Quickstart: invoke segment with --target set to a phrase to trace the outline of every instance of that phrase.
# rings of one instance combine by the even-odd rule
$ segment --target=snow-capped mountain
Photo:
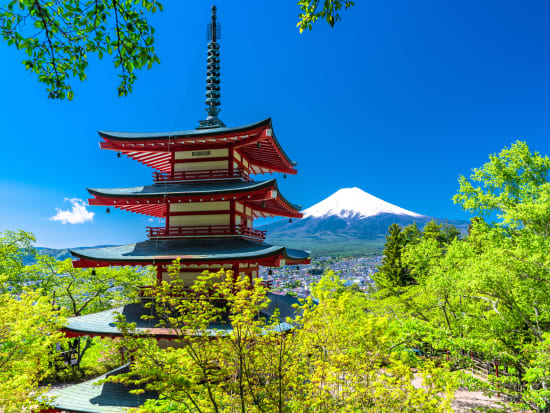
[[[304,218],[312,217],[315,218],[326,218],[332,216],[336,216],[342,218],[357,218],[361,219],[383,214],[405,215],[417,218],[424,217],[423,215],[403,209],[380,199],[356,187],[351,188],[342,188],[324,200],[303,211]]]
[[[267,230],[267,242],[290,247],[310,250],[315,254],[360,253],[382,251],[389,225],[396,223],[404,227],[415,222],[421,229],[428,221],[435,220],[441,222],[445,221],[458,227],[464,231],[468,223],[464,221],[450,221],[437,219],[401,208],[376,197],[358,188],[343,188],[316,204],[302,211],[305,216],[301,219],[284,219],[260,228]]]

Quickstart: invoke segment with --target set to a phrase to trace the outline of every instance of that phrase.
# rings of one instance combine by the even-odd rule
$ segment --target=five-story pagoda
[[[291,218],[301,218],[300,207],[287,201],[279,191],[276,180],[254,181],[251,176],[268,173],[296,174],[295,163],[290,160],[276,139],[270,119],[239,127],[226,127],[218,117],[220,109],[220,86],[219,27],[214,6],[208,29],[208,53],[206,102],[208,117],[194,130],[163,133],[133,133],[99,132],[102,149],[113,150],[153,168],[153,185],[128,188],[90,188],[90,205],[119,209],[165,219],[164,227],[147,227],[148,239],[142,242],[119,246],[71,250],[74,268],[92,268],[106,266],[156,266],[158,283],[171,280],[167,267],[178,258],[180,263],[179,276],[185,286],[190,286],[202,271],[232,270],[235,275],[257,277],[261,266],[275,267],[310,263],[309,254],[305,251],[265,244],[265,232],[253,228],[255,218],[280,216]],[[47,412],[120,412],[129,407],[138,407],[154,394],[137,396],[119,383],[99,384],[100,379],[129,370],[127,365],[98,378],[46,394],[55,398]],[[141,302],[106,311],[70,318],[64,330],[68,337],[91,336],[116,337],[121,335],[116,324],[118,314],[124,315],[127,321],[135,323],[137,332],[151,336],[162,342],[174,338],[173,332],[166,328],[160,328],[154,319],[145,319],[142,315],[151,315]],[[260,314],[267,318],[279,313],[282,331],[290,326],[283,321],[294,315],[296,299],[287,295],[268,294],[271,303]],[[231,325],[214,325],[213,330],[231,330]]]

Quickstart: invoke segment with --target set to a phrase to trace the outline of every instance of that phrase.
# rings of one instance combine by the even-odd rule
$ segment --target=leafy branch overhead
[[[312,26],[320,19],[325,19],[330,26],[333,27],[337,21],[341,20],[340,13],[342,9],[346,10],[354,6],[354,1],[344,0],[299,0],[297,4],[301,7],[301,12],[297,26],[302,33],[305,29],[312,30]]]
[[[15,47],[26,54],[26,59],[22,61],[26,68],[37,75],[40,82],[45,84],[49,99],[72,99],[74,95],[71,82],[74,77],[84,82],[90,56],[94,54],[101,60],[106,54],[111,57],[115,68],[119,70],[120,83],[118,87],[118,96],[125,96],[132,92],[132,86],[137,78],[135,72],[145,67],[149,69],[156,63],[161,63],[154,49],[155,40],[154,36],[155,30],[149,23],[147,17],[158,11],[163,11],[163,5],[157,0],[5,0],[6,4],[0,4],[0,35],[7,44]],[[313,25],[319,18],[324,19],[332,26],[340,19],[340,11],[354,6],[354,1],[326,0],[321,4],[319,0],[299,0],[297,4],[301,9],[298,25],[301,33],[305,28],[311,30]]]
[[[47,86],[48,97],[54,99],[73,99],[73,92],[70,79],[77,78],[81,81],[85,80],[89,54],[97,54],[100,60],[106,55],[112,56],[114,66],[119,70],[120,83],[118,89],[118,96],[124,96],[132,92],[132,86],[136,78],[135,71],[144,67],[151,68],[154,63],[160,63],[154,48],[154,28],[148,23],[147,15],[162,9],[162,5],[156,0],[12,0],[0,7],[0,33],[4,41],[25,52],[27,56],[23,63],[27,69],[32,71],[38,76],[38,80]]]

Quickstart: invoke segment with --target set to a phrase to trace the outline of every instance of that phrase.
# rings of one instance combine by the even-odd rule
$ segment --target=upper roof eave
[[[160,140],[180,138],[191,137],[214,136],[224,134],[238,132],[242,132],[253,129],[259,128],[263,126],[268,126],[272,129],[271,117],[258,122],[238,127],[223,127],[203,129],[198,129],[179,131],[152,133],[131,133],[121,132],[97,131],[102,138],[112,140]]]
[[[282,147],[277,139],[273,130],[271,117],[258,122],[238,127],[224,127],[204,129],[197,129],[182,131],[151,133],[132,133],[104,131],[98,131],[98,133],[103,139],[113,141],[161,141],[169,139],[207,137],[209,136],[214,137],[219,135],[244,132],[254,129],[266,127],[272,130],[271,138],[281,155],[289,165],[293,168],[297,166],[297,162],[291,160]]]

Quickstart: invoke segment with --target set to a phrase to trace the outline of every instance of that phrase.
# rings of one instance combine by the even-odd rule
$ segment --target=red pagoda
[[[289,202],[279,191],[276,180],[254,181],[253,175],[271,173],[296,174],[295,163],[289,159],[276,138],[270,119],[239,127],[226,127],[218,117],[220,109],[220,90],[219,27],[214,6],[209,26],[206,99],[208,117],[194,130],[163,133],[135,133],[99,132],[101,148],[123,154],[154,169],[152,185],[128,188],[89,188],[89,204],[119,209],[165,219],[164,227],[147,227],[148,239],[138,243],[118,246],[72,250],[74,268],[92,268],[106,266],[156,266],[158,283],[171,280],[167,268],[176,258],[180,260],[180,277],[186,285],[191,285],[199,274],[206,270],[216,272],[223,268],[236,274],[257,277],[261,266],[277,267],[310,263],[308,252],[264,243],[266,233],[253,227],[254,219],[261,217],[276,217],[301,218],[300,207]],[[129,407],[137,407],[153,394],[138,399],[119,384],[93,385],[103,377],[48,393],[47,397],[56,397],[49,412],[117,412]],[[116,326],[116,315],[121,312],[129,322],[135,322],[138,330],[159,339],[171,339],[172,333],[166,329],[157,327],[154,320],[144,320],[141,316],[147,312],[140,302],[119,308],[69,319],[65,332],[69,337],[88,336],[114,337],[121,335]],[[278,310],[281,320],[293,315],[296,298],[269,293],[271,302],[264,315],[268,318]],[[216,325],[213,329],[230,329],[230,326]],[[108,374],[120,374],[118,370]]]

